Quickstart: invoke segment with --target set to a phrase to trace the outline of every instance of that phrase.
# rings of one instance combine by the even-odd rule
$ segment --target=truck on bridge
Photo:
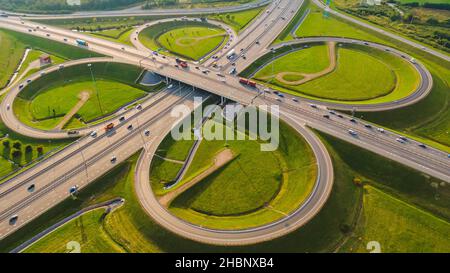
[[[244,85],[251,86],[249,87],[256,88],[256,82],[243,78],[240,78],[239,82]]]

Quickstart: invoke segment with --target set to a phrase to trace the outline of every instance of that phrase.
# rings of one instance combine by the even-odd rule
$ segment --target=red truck
[[[105,128],[106,133],[107,132],[111,131],[114,127],[115,126],[114,123],[112,123],[108,124]]]
[[[254,88],[255,86],[256,88],[256,82],[248,80],[248,79],[241,78],[239,81],[241,84],[249,86]]]

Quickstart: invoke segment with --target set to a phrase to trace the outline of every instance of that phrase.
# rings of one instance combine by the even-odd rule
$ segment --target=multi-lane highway
[[[76,12],[69,14],[41,14],[23,13],[0,10],[0,13],[4,13],[13,16],[22,16],[28,19],[67,19],[97,17],[118,17],[141,16],[176,16],[187,15],[210,14],[215,13],[236,12],[251,9],[269,4],[272,0],[259,0],[254,2],[238,5],[233,5],[221,7],[208,7],[204,8],[182,9],[171,8],[167,9],[141,9],[140,7],[136,7],[120,10],[96,11],[86,11]]]
[[[116,164],[144,146],[146,151],[141,157],[136,175],[136,192],[143,207],[151,217],[170,230],[191,239],[209,243],[226,244],[237,244],[239,240],[244,244],[267,240],[280,236],[304,224],[316,214],[326,201],[332,186],[333,177],[331,163],[325,148],[305,126],[312,127],[446,181],[450,183],[450,163],[446,153],[430,147],[424,148],[420,147],[418,142],[410,140],[398,142],[399,135],[388,130],[380,131],[374,123],[369,128],[366,122],[329,111],[325,105],[317,101],[317,106],[302,100],[298,102],[242,86],[238,78],[228,74],[219,76],[208,68],[208,61],[198,69],[191,67],[187,69],[175,68],[175,59],[168,57],[148,58],[148,51],[143,52],[138,49],[66,30],[13,18],[1,18],[0,27],[6,28],[57,41],[75,44],[75,39],[80,38],[89,42],[88,49],[112,57],[116,60],[138,65],[166,77],[185,83],[181,92],[166,90],[151,98],[159,101],[144,108],[141,114],[135,113],[128,117],[126,122],[117,127],[115,134],[110,135],[102,134],[95,138],[85,137],[60,152],[13,178],[5,184],[0,185],[0,238],[4,237],[33,219],[69,196],[68,188],[76,184],[81,188],[108,171]],[[290,216],[275,223],[251,230],[230,232],[204,229],[181,221],[168,213],[156,203],[148,181],[148,173],[151,160],[151,156],[175,119],[167,113],[177,104],[184,103],[192,108],[192,98],[195,94],[206,95],[193,90],[190,86],[213,93],[245,105],[253,104],[258,106],[278,104],[280,108],[281,117],[303,134],[314,150],[321,174],[317,181],[314,192],[304,204]],[[248,27],[251,31],[241,33],[235,45],[231,49],[238,51],[238,57],[234,61],[239,69],[245,68],[259,56],[268,50],[271,43],[286,26],[303,1],[282,0],[269,5],[266,11]],[[232,64],[222,55],[217,58],[224,70]],[[13,131],[19,125],[14,117],[9,117],[12,123],[8,125]],[[36,186],[36,192],[30,192],[26,190],[32,182]],[[9,221],[14,214],[19,216],[15,224],[11,225]],[[7,103],[1,103],[1,112],[6,111]],[[150,137],[144,134],[145,129],[151,131]],[[129,124],[133,126],[133,131],[127,128]],[[111,162],[114,156],[117,163]],[[375,47],[380,45],[370,44]]]

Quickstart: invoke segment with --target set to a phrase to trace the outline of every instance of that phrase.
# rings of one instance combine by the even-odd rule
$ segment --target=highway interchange
[[[7,236],[69,196],[68,187],[78,184],[81,189],[139,150],[144,147],[135,175],[136,193],[141,204],[150,217],[166,228],[181,236],[206,243],[227,245],[256,243],[281,236],[303,225],[311,219],[325,203],[331,191],[334,177],[330,156],[321,142],[307,127],[319,130],[448,182],[450,182],[450,164],[446,153],[431,147],[421,148],[414,139],[401,144],[396,140],[400,135],[388,130],[380,132],[375,124],[367,129],[367,122],[356,119],[350,123],[351,116],[343,114],[339,117],[331,114],[329,119],[322,117],[330,112],[329,107],[335,109],[354,109],[376,111],[398,108],[418,101],[428,94],[432,86],[432,79],[427,69],[419,63],[414,64],[421,76],[421,85],[411,96],[395,103],[369,106],[328,104],[323,102],[303,99],[297,102],[288,97],[281,99],[275,95],[246,88],[239,83],[239,78],[228,74],[231,63],[226,57],[227,51],[235,49],[239,54],[235,61],[238,71],[242,71],[258,58],[270,51],[270,44],[287,25],[304,1],[281,0],[273,3],[239,35],[226,51],[218,54],[219,72],[224,72],[220,78],[215,72],[203,74],[202,70],[213,70],[211,59],[197,65],[202,68],[185,70],[174,67],[174,58],[150,55],[148,50],[142,50],[59,28],[44,25],[14,17],[0,19],[0,27],[30,34],[60,42],[75,44],[75,39],[80,38],[90,43],[88,49],[111,57],[72,61],[64,65],[76,65],[109,60],[134,64],[183,84],[175,84],[151,97],[143,104],[143,109],[139,111],[133,109],[126,113],[126,121],[117,127],[114,134],[108,135],[101,133],[95,138],[88,136],[83,137],[67,147],[0,185],[0,238]],[[246,105],[260,106],[274,104],[280,106],[280,116],[306,139],[313,149],[319,169],[319,175],[313,192],[306,202],[289,216],[277,222],[253,229],[230,231],[210,230],[187,223],[173,216],[159,205],[150,187],[149,176],[151,160],[156,149],[175,121],[168,113],[175,105],[184,104],[193,108],[193,96],[207,97],[209,92]],[[65,131],[45,131],[32,128],[20,123],[9,108],[19,92],[18,82],[5,97],[0,106],[2,119],[9,128],[22,134],[39,138],[52,139],[68,137]],[[385,46],[367,42],[325,37],[319,37],[320,42],[335,39],[340,43],[355,42],[385,50]],[[12,215],[19,215],[16,225],[10,225],[9,220]],[[30,193],[26,189],[32,182],[36,187],[36,192]],[[84,135],[96,128],[80,129],[80,135]],[[397,50],[390,48],[392,54],[407,55]],[[314,42],[312,38],[295,42],[299,43]],[[38,72],[29,78],[34,80],[40,77]],[[117,162],[112,165],[110,159],[117,156]],[[131,133],[127,128],[130,123],[134,127]],[[348,129],[353,130],[357,135],[349,135]],[[144,130],[150,130],[150,137],[144,134]],[[47,72],[60,68],[51,66]]]

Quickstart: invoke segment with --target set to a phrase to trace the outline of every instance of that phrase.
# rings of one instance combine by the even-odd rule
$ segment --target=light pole
[[[100,100],[97,86],[96,85],[96,84],[94,76],[92,69],[92,64],[90,63],[87,65],[90,71],[91,75],[91,76],[93,83],[97,98],[99,106],[99,108],[101,112],[102,116],[103,115],[103,111]]]

